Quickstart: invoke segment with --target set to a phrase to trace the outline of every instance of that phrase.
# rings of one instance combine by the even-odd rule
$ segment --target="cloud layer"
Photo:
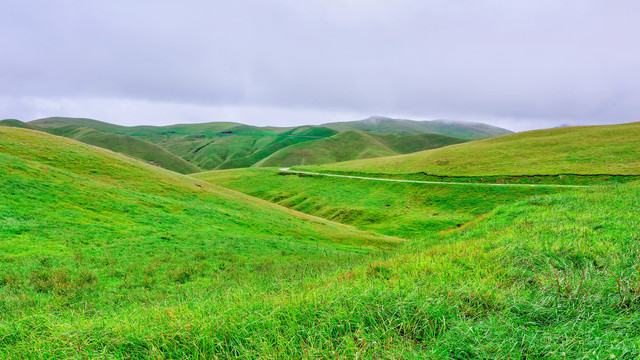
[[[640,9],[638,1],[552,0],[530,1],[452,0],[440,1],[376,0],[148,1],[25,1],[7,4],[0,15],[0,41],[5,55],[0,58],[0,116],[27,119],[56,115],[91,117],[122,124],[233,121],[256,124],[286,125],[356,119],[374,114],[425,119],[440,118],[484,121],[516,130],[571,124],[617,123],[640,120],[640,50],[635,44],[635,34],[640,33],[640,25],[634,17]]]

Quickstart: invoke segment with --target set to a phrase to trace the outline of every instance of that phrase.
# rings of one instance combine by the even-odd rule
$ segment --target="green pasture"
[[[439,176],[497,176],[574,174],[585,175],[640,175],[640,123],[629,123],[617,125],[573,127],[538,130],[513,134],[404,155],[372,159],[360,160],[316,166],[306,166],[301,170],[316,171],[328,171],[366,173],[406,174],[424,173]]]
[[[489,213],[498,205],[507,204],[534,195],[543,195],[563,191],[567,189],[543,188],[485,187],[383,182],[355,179],[289,174],[280,172],[275,168],[260,168],[256,169],[237,169],[206,172],[192,175],[200,179],[303,212],[339,222],[354,225],[360,228],[390,235],[411,238],[431,238],[433,233],[460,227]]]
[[[276,169],[237,169],[185,176],[72,140],[25,129],[0,127],[0,359],[349,359],[636,359],[640,354],[640,184],[632,179],[623,184],[604,181],[584,189],[420,185],[280,174]],[[613,143],[609,153],[625,146]],[[620,168],[606,167],[612,174]]]

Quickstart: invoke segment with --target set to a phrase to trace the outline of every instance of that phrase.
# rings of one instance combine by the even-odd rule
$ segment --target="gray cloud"
[[[228,1],[116,1],[100,2],[27,0],[6,5],[0,15],[0,43],[5,55],[0,58],[0,116],[26,119],[50,115],[85,116],[118,123],[163,123],[234,120],[247,123],[294,124],[353,119],[375,114],[426,119],[443,117],[464,120],[479,120],[517,130],[565,124],[613,123],[640,120],[640,51],[633,40],[640,28],[634,17],[640,8],[637,1],[554,0],[528,1],[455,0],[429,1],[390,0]]]

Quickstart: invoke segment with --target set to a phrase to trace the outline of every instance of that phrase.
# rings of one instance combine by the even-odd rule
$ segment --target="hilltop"
[[[16,119],[2,119],[4,120],[0,120],[0,126],[11,127],[21,128],[28,129],[36,130],[38,128],[35,126],[33,126]]]
[[[494,137],[511,133],[511,131],[501,128],[481,123],[446,120],[441,120],[421,121],[402,119],[396,119],[378,116],[371,116],[369,118],[357,121],[327,123],[321,125],[338,131],[357,130],[382,134],[393,134],[397,135],[420,134],[429,133],[463,139],[474,139]]]
[[[390,174],[411,174],[420,173],[440,175],[459,176],[525,175],[594,174],[640,175],[640,123],[629,123],[617,125],[569,127],[530,131],[513,134],[404,155],[372,159],[351,161],[308,168],[318,171],[327,171]]]
[[[107,149],[146,161],[151,164],[165,168],[182,174],[192,173],[200,171],[196,166],[162,148],[144,140],[130,136],[116,134],[105,132],[89,127],[80,126],[97,123],[97,128],[107,129],[107,126],[101,126],[100,122],[83,119],[88,121],[79,121],[75,123],[71,121],[65,125],[46,127],[37,126],[43,122],[37,122],[25,123],[18,120],[6,120],[0,121],[0,126],[23,128],[40,131],[77,140],[92,145]]]

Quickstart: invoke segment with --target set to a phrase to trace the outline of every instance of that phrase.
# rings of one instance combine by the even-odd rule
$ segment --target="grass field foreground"
[[[400,359],[449,358],[633,358],[638,356],[640,329],[640,262],[636,230],[640,222],[640,186],[633,184],[599,187],[534,198],[499,207],[482,221],[468,225],[458,231],[437,234],[438,244],[376,260],[336,274],[328,274],[273,291],[235,288],[228,292],[215,292],[207,299],[186,293],[173,301],[149,302],[117,311],[82,311],[69,315],[41,314],[21,317],[3,325],[4,356],[21,354],[25,357],[71,357],[78,353],[109,358],[271,358],[396,358]]]
[[[0,177],[3,202],[0,202],[0,358],[99,358],[103,359],[188,358],[393,358],[397,359],[524,358],[638,358],[640,344],[640,184],[613,184],[512,199],[454,230],[435,232],[392,253],[379,250],[396,246],[397,239],[365,232],[282,208],[199,180],[162,170],[125,157],[69,140],[27,130],[0,128]]]

